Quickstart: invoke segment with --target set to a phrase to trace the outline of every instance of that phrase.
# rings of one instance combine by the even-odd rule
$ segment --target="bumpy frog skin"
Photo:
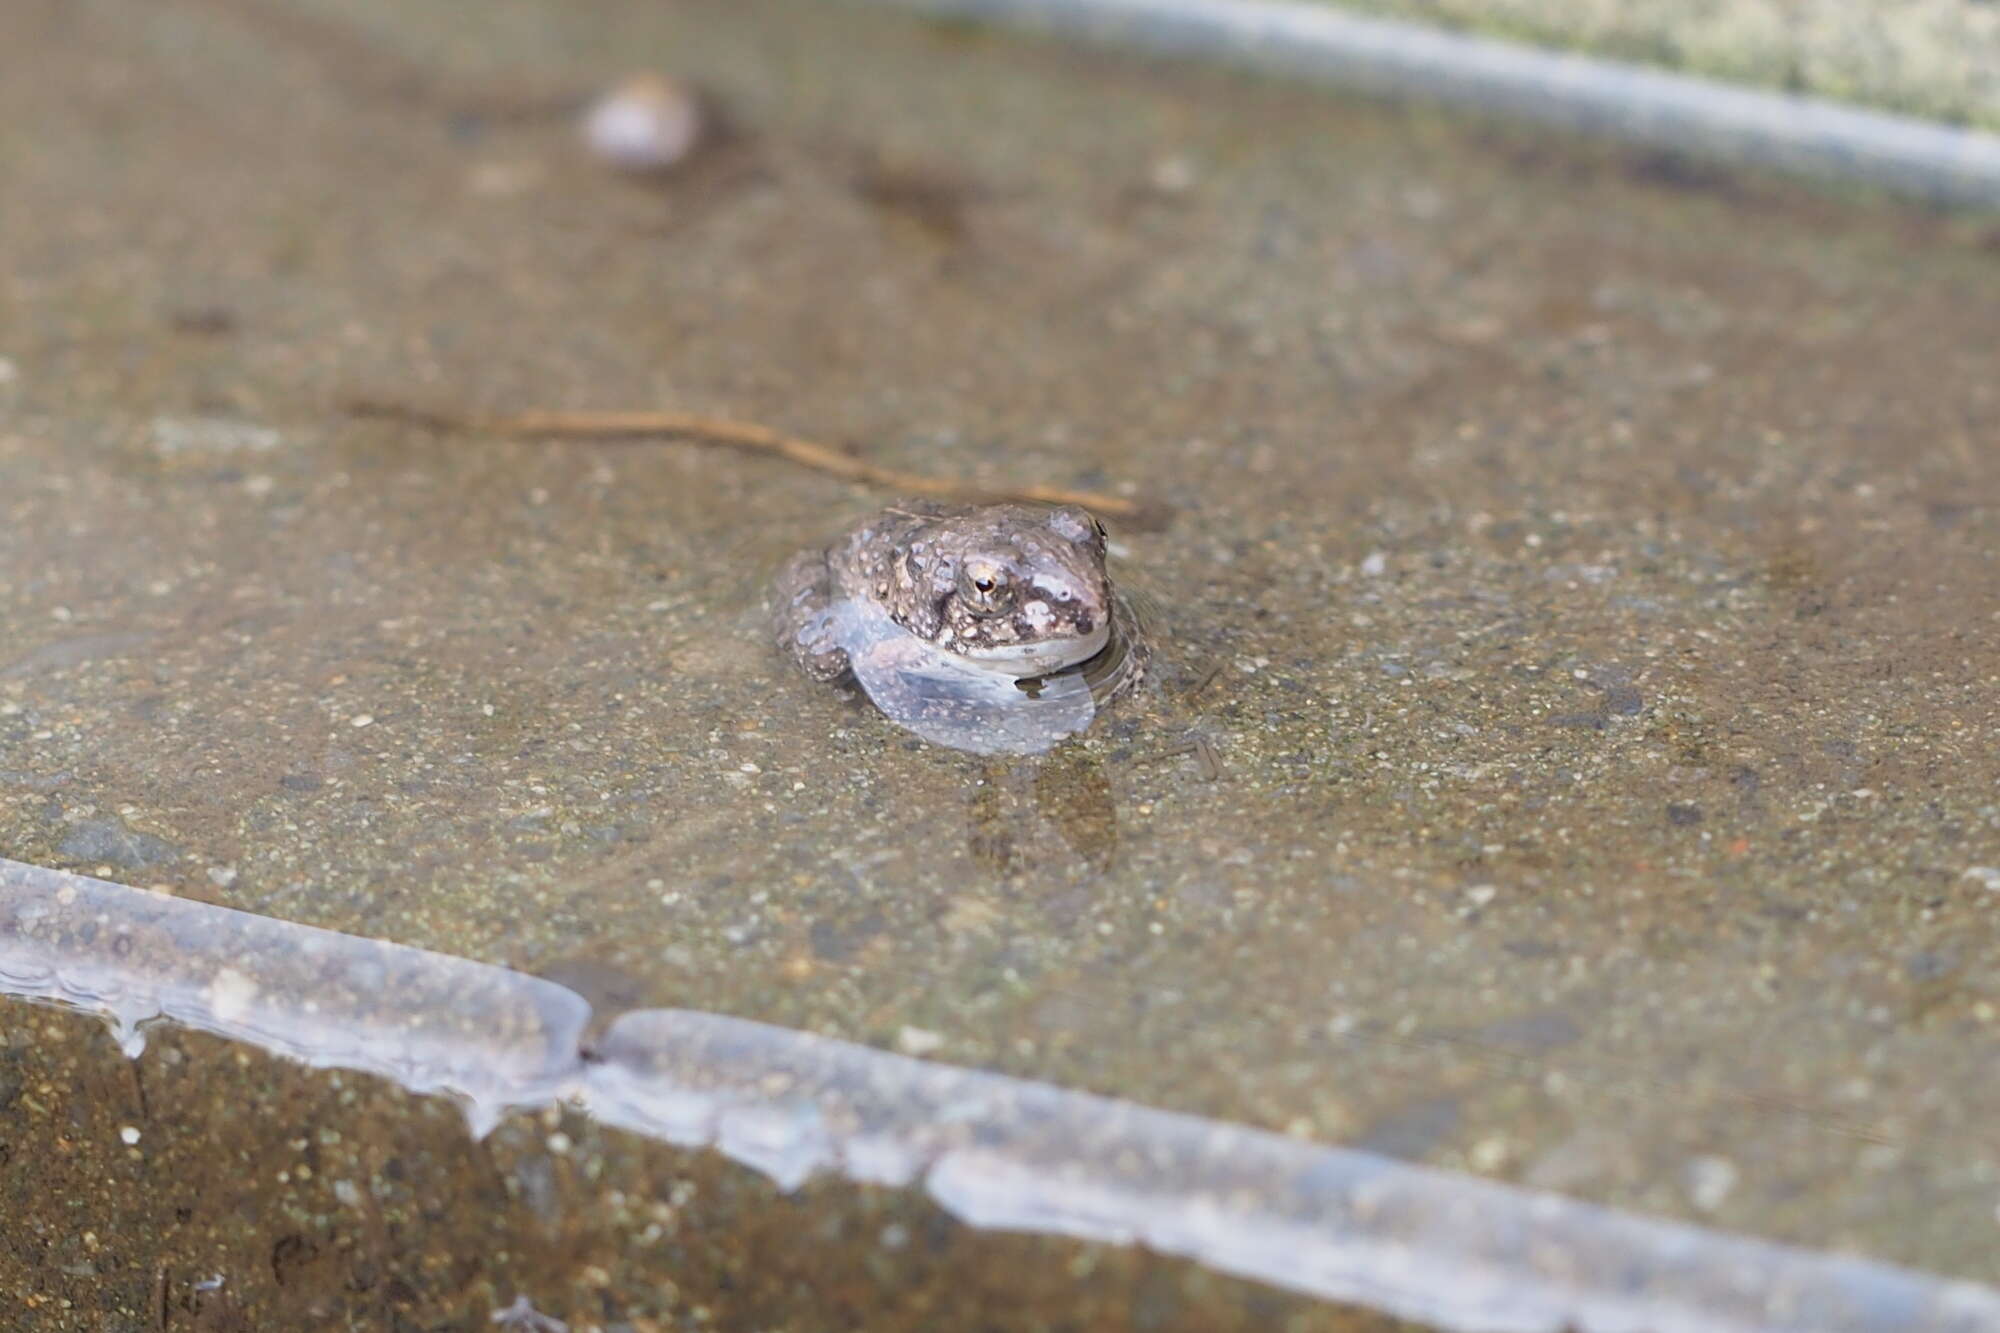
[[[851,673],[887,717],[930,740],[983,753],[1038,751],[1088,725],[1097,705],[1133,687],[1148,659],[1136,620],[1112,588],[1105,571],[1105,529],[1088,512],[1073,506],[1001,504],[971,506],[911,503],[878,512],[825,549],[803,552],[789,563],[778,580],[777,642],[814,679],[833,680]]]

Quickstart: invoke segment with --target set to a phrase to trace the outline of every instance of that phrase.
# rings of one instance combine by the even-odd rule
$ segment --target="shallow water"
[[[198,3],[158,10],[90,0],[19,6],[8,18],[42,58],[0,80],[0,150],[15,207],[0,225],[0,845],[11,858],[147,885],[248,914],[564,980],[610,1021],[623,1009],[696,1009],[1539,1190],[1626,1212],[1992,1283],[2000,817],[1994,801],[2000,404],[1991,372],[2000,279],[1983,219],[1941,217],[1213,73],[1121,61],[852,10],[770,4],[581,11],[511,0],[473,31],[447,6]],[[1158,494],[1178,511],[1166,531],[1123,534],[1123,566],[1172,617],[1149,685],[1043,756],[975,757],[942,750],[794,671],[770,648],[765,593],[781,561],[890,499],[772,463],[678,445],[597,447],[447,438],[337,410],[356,391],[496,410],[555,405],[707,409],[812,433],[914,470]],[[567,109],[637,62],[697,73],[743,129],[674,183],[639,189],[589,166]]]

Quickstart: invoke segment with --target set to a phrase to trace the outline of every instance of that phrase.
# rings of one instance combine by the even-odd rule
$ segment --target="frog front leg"
[[[824,552],[808,551],[795,556],[782,570],[776,582],[777,613],[774,621],[778,648],[794,660],[809,677],[820,682],[833,681],[847,674],[851,665],[846,650],[835,642],[832,623],[833,599],[832,577]]]

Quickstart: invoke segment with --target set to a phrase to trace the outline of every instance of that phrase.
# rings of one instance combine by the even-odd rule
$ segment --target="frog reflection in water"
[[[1081,507],[1020,504],[948,505],[921,502],[891,507],[862,522],[831,546],[795,556],[778,578],[778,643],[815,679],[832,681],[850,673],[887,718],[933,742],[981,753],[1038,753],[1088,725],[1098,707],[1137,685],[1150,657],[1137,617],[1107,579],[1105,527]]]

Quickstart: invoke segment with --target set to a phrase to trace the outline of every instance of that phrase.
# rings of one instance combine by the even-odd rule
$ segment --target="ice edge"
[[[110,1018],[129,1054],[143,1022],[175,1022],[316,1066],[355,1069],[460,1100],[477,1135],[510,1111],[571,1099],[605,1123],[691,1149],[711,1148],[791,1189],[820,1173],[896,1187],[920,1184],[940,1206],[969,1225],[1147,1247],[1310,1296],[1352,1303],[1464,1333],[1967,1333],[2000,1329],[2000,1290],[1631,1214],[1573,1200],[1015,1078],[924,1061],[765,1024],[696,1011],[650,1010],[620,1015],[585,1059],[580,1042],[590,1007],[573,991],[524,974],[392,943],[350,936],[0,859],[0,995],[80,1009]],[[473,998],[482,1005],[481,1041],[470,1040],[444,1002]]]

